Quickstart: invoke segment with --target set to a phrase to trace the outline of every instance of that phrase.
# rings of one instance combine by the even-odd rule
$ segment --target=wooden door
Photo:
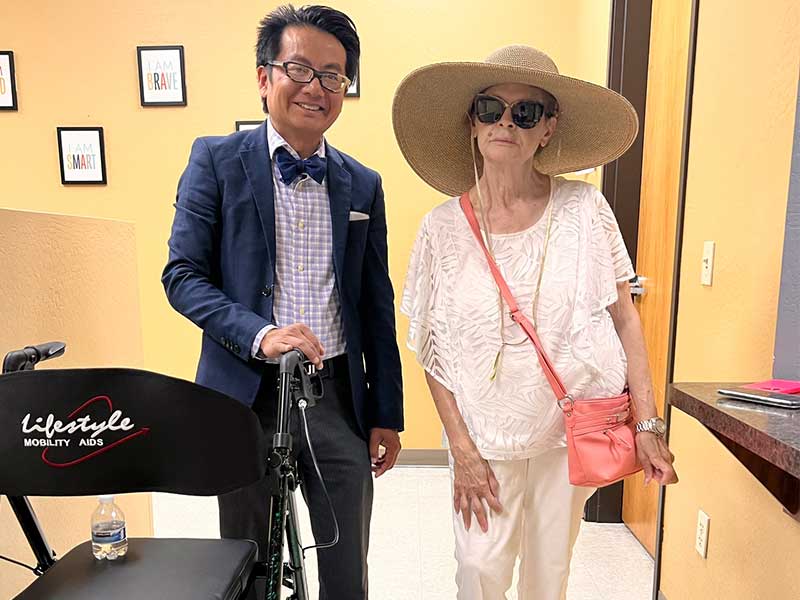
[[[676,253],[681,187],[682,158],[684,154],[687,87],[693,0],[653,0],[651,25],[645,126],[636,269],[638,274],[647,278],[645,285],[646,292],[637,302],[644,330],[659,414],[664,415],[665,388],[670,376],[670,358],[673,341],[671,323],[675,293]],[[658,488],[654,483],[644,488],[642,473],[625,480],[622,519],[651,555],[655,556]]]

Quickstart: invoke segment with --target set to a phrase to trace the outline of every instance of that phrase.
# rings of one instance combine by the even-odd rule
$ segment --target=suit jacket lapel
[[[327,166],[328,190],[331,214],[334,267],[338,288],[342,290],[342,276],[344,269],[345,252],[347,241],[347,236],[351,203],[351,188],[352,178],[350,173],[345,168],[340,154],[328,144],[326,148]]]
[[[273,274],[275,270],[276,243],[275,224],[275,213],[271,158],[268,150],[266,126],[266,120],[261,126],[249,132],[248,137],[240,151],[240,156],[262,226],[267,244],[269,257]]]

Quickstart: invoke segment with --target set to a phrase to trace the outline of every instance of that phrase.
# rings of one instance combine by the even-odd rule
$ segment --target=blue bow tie
[[[301,174],[306,173],[317,182],[321,184],[325,176],[326,170],[326,160],[316,154],[307,159],[295,159],[284,146],[275,151],[274,160],[279,170],[281,180],[288,185],[294,182]]]

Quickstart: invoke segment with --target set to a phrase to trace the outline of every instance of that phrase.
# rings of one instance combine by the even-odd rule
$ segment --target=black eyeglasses
[[[502,117],[506,109],[510,108],[513,123],[523,129],[529,129],[535,127],[544,114],[545,108],[541,102],[530,100],[521,100],[510,104],[500,98],[485,94],[479,94],[473,99],[472,112],[481,123],[488,124],[497,123]]]
[[[346,89],[351,83],[350,79],[343,75],[332,72],[319,71],[307,65],[291,61],[281,62],[268,61],[266,64],[270,66],[282,68],[290,79],[295,82],[307,84],[311,82],[315,77],[319,79],[321,86],[328,91],[335,93],[339,93]]]

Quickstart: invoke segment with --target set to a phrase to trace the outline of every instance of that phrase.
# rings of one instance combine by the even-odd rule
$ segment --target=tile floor
[[[447,468],[397,467],[376,481],[370,553],[370,597],[374,600],[454,600],[456,596],[454,580],[453,535],[451,527],[449,482]],[[649,600],[652,596],[653,561],[624,525],[584,523],[575,548],[567,600]],[[219,536],[216,499],[154,494],[154,520],[156,537],[215,537]],[[310,551],[307,564],[310,593],[313,599],[317,595],[315,558]],[[307,546],[312,540],[304,504],[299,497],[302,538]],[[517,596],[513,585],[507,599],[516,600]]]

